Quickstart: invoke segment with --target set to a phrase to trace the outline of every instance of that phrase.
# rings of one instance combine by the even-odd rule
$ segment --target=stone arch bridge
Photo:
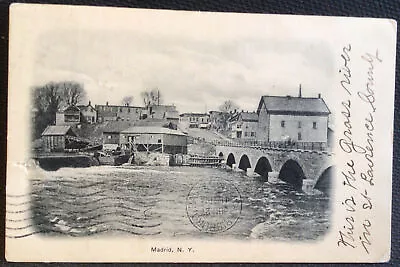
[[[332,177],[334,173],[333,154],[327,151],[319,151],[298,149],[278,148],[266,148],[255,146],[246,147],[242,146],[232,146],[216,145],[216,152],[226,165],[234,170],[243,171],[250,175],[258,174],[268,180],[272,180],[277,178],[291,184],[298,189],[307,192],[311,192],[315,189],[328,194],[330,190]]]

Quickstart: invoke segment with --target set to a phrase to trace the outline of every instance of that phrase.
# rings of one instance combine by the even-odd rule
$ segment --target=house
[[[65,125],[51,125],[46,128],[41,135],[42,137],[43,150],[46,152],[62,152],[66,149],[71,148],[70,144],[72,144],[69,137],[76,137],[76,134],[72,131],[71,126]]]
[[[257,140],[270,141],[285,141],[290,140],[300,142],[316,142],[327,143],[328,129],[328,119],[330,112],[320,93],[317,98],[307,97],[302,97],[300,90],[299,97],[285,96],[262,96],[259,103],[257,111],[259,119],[259,125],[257,135]]]
[[[181,130],[176,130],[165,127],[157,126],[133,126],[121,132],[121,146],[125,149],[129,148],[137,151],[158,152],[170,154],[187,154],[187,135],[180,131]]]
[[[77,106],[79,109],[81,113],[81,116],[84,122],[91,124],[97,122],[97,113],[95,108],[91,105],[91,100],[90,102],[89,100],[88,105],[79,105]]]
[[[257,136],[258,128],[258,114],[255,112],[245,112],[241,111],[243,112],[236,113],[230,118],[228,122],[230,131],[231,131],[231,138],[235,139],[252,140],[256,140]]]
[[[188,128],[199,128],[206,129],[210,128],[210,115],[206,113],[184,113],[179,115],[180,117],[179,122],[183,125]]]
[[[81,123],[81,112],[79,108],[75,105],[71,105],[56,113],[56,125],[73,125]]]
[[[141,107],[125,105],[109,105],[107,101],[106,105],[95,105],[95,109],[97,112],[97,122],[101,122],[100,123],[108,121],[136,121],[141,119],[143,115],[145,108]]]

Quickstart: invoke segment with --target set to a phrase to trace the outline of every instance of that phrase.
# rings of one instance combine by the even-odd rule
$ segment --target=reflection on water
[[[131,234],[145,236],[178,237],[182,238],[203,237],[207,236],[245,239],[246,238],[292,240],[307,240],[322,237],[329,227],[329,198],[325,196],[307,195],[297,191],[287,184],[271,184],[242,174],[220,169],[183,167],[117,167],[102,166],[77,169],[64,168],[54,172],[40,172],[41,179],[32,179],[32,214],[37,231],[47,235],[60,235],[83,236],[103,234],[124,235]],[[234,185],[238,189],[242,202],[242,211],[235,225],[228,230],[218,233],[205,233],[192,225],[187,215],[186,207],[188,194],[193,186],[209,179],[217,181],[223,180]]]

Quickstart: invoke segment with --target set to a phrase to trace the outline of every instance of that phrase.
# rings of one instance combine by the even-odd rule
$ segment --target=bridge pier
[[[255,168],[247,168],[246,173],[246,175],[252,177],[256,175],[258,175],[254,172],[255,170]]]
[[[271,171],[273,172],[269,172],[268,175],[268,182],[275,184],[278,183],[279,179],[278,176],[279,178],[279,172],[275,171]]]
[[[238,164],[234,164],[236,163],[232,164],[232,171],[237,172],[243,171],[242,170],[238,168]]]
[[[314,180],[312,179],[305,179],[303,180],[302,191],[303,191],[308,194],[310,194],[314,192]]]

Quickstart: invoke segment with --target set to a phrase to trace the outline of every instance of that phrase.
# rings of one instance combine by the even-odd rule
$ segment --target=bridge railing
[[[293,149],[309,150],[316,151],[327,151],[328,149],[326,142],[305,142],[283,141],[265,141],[247,140],[235,141],[231,140],[227,141],[221,141],[217,140],[212,142],[215,145],[223,146],[240,147],[247,147],[270,148]]]

